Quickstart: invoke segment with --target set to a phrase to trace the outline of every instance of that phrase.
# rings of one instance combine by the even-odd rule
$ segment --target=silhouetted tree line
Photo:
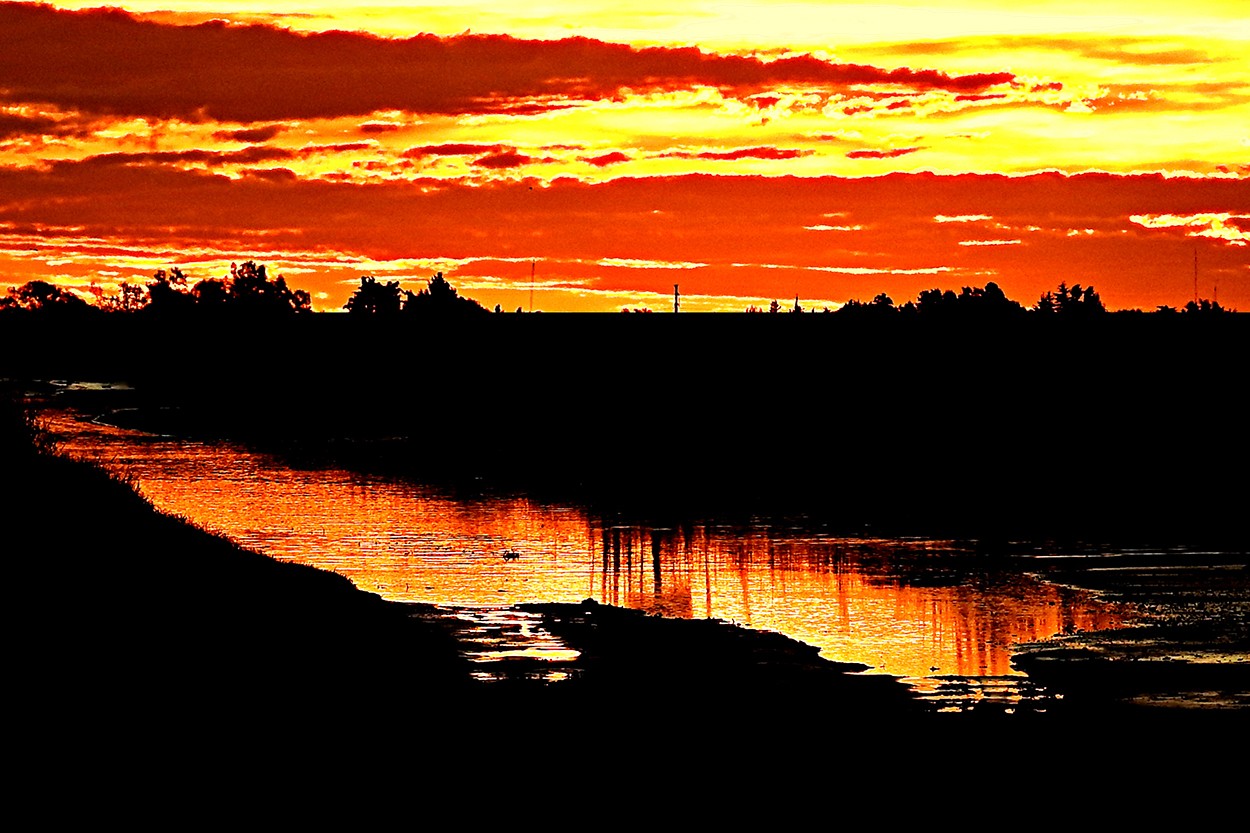
[[[427,287],[417,292],[402,290],[398,281],[380,283],[372,276],[362,276],[360,286],[343,307],[351,314],[366,316],[397,317],[403,315],[438,315],[442,317],[476,316],[488,312],[478,302],[460,295],[440,272],[427,282]]]
[[[94,304],[89,303],[77,295],[47,282],[38,280],[10,289],[7,296],[0,299],[0,311],[19,310],[84,314],[99,313],[137,313],[151,315],[182,315],[195,313],[218,312],[264,316],[303,314],[311,311],[311,296],[306,290],[289,288],[284,277],[270,278],[264,265],[248,261],[242,264],[231,264],[230,275],[222,278],[206,278],[192,284],[179,268],[158,270],[146,287],[123,282],[115,295],[106,295],[99,288],[93,288]]]
[[[897,307],[887,294],[881,292],[868,303],[852,300],[838,310],[838,314],[859,317],[881,317],[888,316],[933,318],[940,317],[952,317],[1001,318],[1028,314],[1059,315],[1066,317],[1086,317],[1104,314],[1107,310],[1093,287],[1082,287],[1078,284],[1069,288],[1065,282],[1061,282],[1055,291],[1046,291],[1030,310],[1019,303],[1008,298],[996,282],[989,282],[982,288],[965,286],[957,293],[952,290],[933,289],[922,291],[916,300]]]
[[[35,279],[0,296],[0,312],[37,311],[61,314],[138,313],[163,316],[215,311],[267,316],[311,313],[311,297],[306,290],[290,288],[283,277],[269,278],[265,266],[251,261],[231,265],[229,277],[201,279],[193,284],[178,267],[158,270],[145,286],[123,282],[112,296],[93,286],[94,303],[49,282]],[[1109,313],[1093,286],[1059,284],[1056,289],[1043,293],[1031,308],[1009,299],[995,282],[989,282],[983,287],[963,286],[959,292],[937,288],[922,291],[916,300],[897,305],[884,291],[866,303],[853,298],[835,311],[826,307],[821,311],[855,319],[892,318],[974,318],[979,320],[1028,315],[1069,318],[1095,318]],[[366,274],[343,308],[351,315],[386,318],[426,315],[448,318],[480,316],[488,312],[479,302],[461,295],[439,271],[418,293],[403,289],[398,281],[381,282]],[[1229,312],[1214,300],[1190,300],[1182,309],[1159,305],[1156,314],[1214,315]],[[783,311],[782,305],[774,299],[766,312],[775,314]],[[805,313],[797,297],[793,306],[784,312]],[[762,313],[754,304],[746,309],[746,313]],[[651,312],[647,308],[623,311]]]
[[[1032,307],[1028,308],[1008,298],[996,283],[989,282],[982,288],[965,286],[958,292],[936,288],[922,291],[916,300],[898,306],[886,293],[877,294],[870,302],[851,300],[835,311],[838,315],[857,318],[968,318],[985,319],[1029,315],[1052,316],[1070,319],[1099,317],[1109,312],[1093,286],[1083,287],[1078,283],[1070,287],[1062,281],[1056,289],[1043,293]],[[1191,301],[1180,310],[1166,306],[1158,306],[1156,313],[1218,314],[1228,312],[1215,301]],[[782,309],[778,301],[772,300],[768,312],[779,313]],[[787,312],[801,313],[805,312],[796,299],[794,307]],[[749,313],[762,312],[759,308],[752,306],[745,311]],[[832,312],[826,307],[824,313]]]

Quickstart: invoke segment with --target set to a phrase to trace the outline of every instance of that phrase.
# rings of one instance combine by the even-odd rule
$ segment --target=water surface
[[[587,598],[670,616],[715,618],[779,632],[820,648],[826,659],[867,664],[874,672],[898,675],[929,696],[1019,698],[1042,697],[1009,664],[1014,646],[1068,632],[1118,627],[1127,612],[1080,590],[1051,584],[1021,568],[1028,561],[979,558],[969,542],[835,536],[808,522],[767,519],[731,525],[703,522],[669,529],[607,522],[573,506],[540,503],[521,495],[454,495],[428,486],[338,469],[304,469],[231,444],[193,442],[115,428],[61,411],[47,411],[48,423],[66,451],[124,474],[156,507],[271,556],[331,570],[386,599],[448,605],[482,626],[482,657],[514,653],[559,657],[568,650],[511,605],[526,602],[576,602]]]

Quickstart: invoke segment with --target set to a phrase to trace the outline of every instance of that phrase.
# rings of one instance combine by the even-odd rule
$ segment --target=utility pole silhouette
[[[674,283],[674,314],[678,313],[679,309],[679,285]]]
[[[532,313],[533,309],[534,282],[535,266],[536,261],[532,259],[531,262],[530,295],[529,302],[529,312]]]

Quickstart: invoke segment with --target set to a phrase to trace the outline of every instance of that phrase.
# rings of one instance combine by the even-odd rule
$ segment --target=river
[[[48,408],[42,416],[64,451],[119,473],[157,507],[275,558],[308,564],[344,575],[360,588],[388,599],[446,606],[482,624],[481,660],[515,651],[555,658],[568,650],[510,606],[526,602],[594,600],[676,617],[708,617],[781,633],[818,647],[826,659],[870,665],[870,672],[898,676],[922,694],[953,708],[984,697],[1012,703],[1048,696],[1010,665],[1016,646],[1061,634],[1122,626],[1131,612],[1085,591],[1048,582],[1029,565],[1070,555],[1022,542],[1009,555],[979,556],[975,542],[835,535],[802,518],[723,524],[708,520],[671,528],[605,521],[576,506],[541,503],[520,494],[458,495],[417,483],[338,469],[293,467],[276,457],[226,443],[204,443],[116,428],[90,414]],[[507,644],[490,643],[500,617],[521,625]]]

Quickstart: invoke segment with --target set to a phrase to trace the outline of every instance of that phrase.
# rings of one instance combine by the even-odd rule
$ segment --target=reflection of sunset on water
[[[541,504],[518,496],[453,496],[407,483],[335,470],[300,470],[237,448],[177,442],[99,426],[84,427],[60,416],[51,423],[72,455],[98,460],[124,474],[161,510],[183,517],[277,558],[306,563],[344,575],[359,587],[390,599],[486,609],[537,601],[573,602],[587,598],[669,616],[720,619],[784,634],[821,648],[826,659],[867,664],[877,670],[906,677],[1012,675],[1010,646],[1067,631],[1115,626],[1120,621],[1113,609],[1088,597],[1020,575],[986,569],[949,569],[962,553],[954,543],[836,538],[785,528],[692,525],[679,529],[603,525],[574,508]]]
[[[938,561],[957,544],[937,542],[820,538],[809,534],[788,538],[784,531],[699,527],[681,531],[613,529],[600,538],[600,581],[595,599],[670,615],[710,617],[780,632],[821,648],[825,658],[866,663],[888,673],[918,677],[931,675],[990,676],[1015,674],[1009,663],[1012,644],[1045,639],[1058,633],[1118,626],[1122,619],[1112,608],[1069,590],[1020,575],[974,573],[949,586],[903,579],[897,569],[898,558],[914,558],[918,550],[935,549],[928,557]]]

